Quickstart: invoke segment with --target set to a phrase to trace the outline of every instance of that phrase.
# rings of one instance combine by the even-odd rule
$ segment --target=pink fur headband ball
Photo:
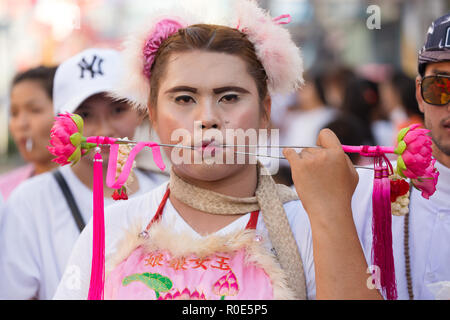
[[[177,21],[170,19],[163,19],[157,23],[153,31],[145,43],[143,50],[144,64],[143,72],[146,77],[150,79],[151,72],[151,68],[155,58],[156,53],[163,41],[167,39],[170,36],[176,33],[180,29],[185,27]]]

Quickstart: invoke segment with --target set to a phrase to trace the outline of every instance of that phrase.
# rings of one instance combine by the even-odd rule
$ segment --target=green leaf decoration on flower
[[[402,156],[398,156],[397,161],[397,173],[404,178],[406,178],[406,177],[403,173],[404,170],[406,170],[406,166],[403,160]]]
[[[402,129],[401,129],[398,134],[397,138],[397,142],[399,142],[403,140],[405,136],[408,132],[410,129],[410,127],[406,127]]]
[[[394,151],[395,154],[400,155],[404,152],[407,147],[406,142],[402,140],[402,141],[399,142],[395,150]]]
[[[70,140],[72,144],[76,147],[80,145],[82,141],[82,137],[81,133],[77,132],[75,133],[70,136]]]
[[[82,133],[83,132],[83,128],[84,124],[83,120],[81,116],[77,114],[71,114],[71,117],[72,119],[75,123],[78,129],[78,132]]]
[[[167,292],[172,288],[173,284],[169,278],[162,275],[158,273],[143,273],[141,274],[133,274],[124,278],[122,282],[123,286],[125,286],[134,281],[139,281],[145,284],[145,285],[156,292],[156,298],[159,298],[159,292]]]
[[[82,154],[81,153],[81,149],[79,145],[75,150],[70,156],[67,160],[68,161],[74,163],[72,164],[76,164],[79,160],[80,159]]]

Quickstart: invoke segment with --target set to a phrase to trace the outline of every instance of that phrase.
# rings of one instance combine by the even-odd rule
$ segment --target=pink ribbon
[[[117,180],[115,180],[117,167],[117,161],[119,145],[117,144],[112,144],[110,147],[110,152],[107,175],[106,182],[107,186],[111,188],[117,189],[121,188],[126,181],[131,171],[133,162],[137,154],[145,147],[149,147],[152,149],[153,159],[156,165],[164,172],[165,166],[161,156],[160,147],[157,143],[153,142],[139,142],[131,151],[121,172]]]
[[[129,155],[120,175],[117,180],[115,180],[117,167],[117,163],[119,144],[116,144],[117,139],[108,137],[98,136],[94,136],[86,138],[87,142],[99,144],[110,144],[110,152],[106,182],[107,187],[117,189],[121,188],[126,181],[131,171],[133,162],[137,154],[145,147],[149,147],[152,149],[153,159],[156,165],[163,171],[165,170],[165,165],[162,159],[160,147],[157,143],[151,141],[147,142],[139,142],[134,146]]]
[[[285,14],[281,15],[272,19],[272,21],[276,23],[277,24],[288,24],[291,22],[291,18],[290,14]],[[240,21],[238,21],[236,28],[237,29],[241,31],[241,32],[245,32],[246,28],[245,28],[241,30],[240,29]],[[287,19],[287,21],[280,21],[283,19]]]
[[[291,16],[288,14],[284,14],[282,15],[281,15],[275,18],[273,18],[273,21],[277,23],[278,24],[289,24],[291,21]],[[283,19],[284,19],[287,18],[287,21],[279,21]]]

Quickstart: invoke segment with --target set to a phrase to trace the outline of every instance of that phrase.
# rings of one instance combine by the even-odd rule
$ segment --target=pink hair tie
[[[150,79],[151,72],[151,68],[153,64],[155,57],[156,53],[163,42],[165,40],[170,36],[176,33],[180,29],[184,27],[181,23],[173,19],[163,19],[156,24],[152,32],[146,41],[142,51],[144,59],[144,65],[143,72],[146,77]]]
[[[278,24],[289,24],[291,22],[291,18],[290,14],[285,14],[281,15],[275,18],[273,18],[273,21]],[[287,18],[287,21],[279,21],[285,18]]]

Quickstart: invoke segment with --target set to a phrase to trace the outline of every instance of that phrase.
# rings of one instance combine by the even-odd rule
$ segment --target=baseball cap
[[[123,70],[123,64],[120,53],[118,51],[111,49],[89,48],[68,59],[60,64],[56,71],[53,86],[53,101],[55,114],[66,112],[73,113],[83,101],[93,95],[104,92],[112,92],[117,85]]]
[[[446,61],[450,60],[450,13],[447,14],[433,21],[427,32],[425,43],[419,52],[418,61],[418,68],[419,74],[423,76],[425,71],[425,67],[427,63]]]

